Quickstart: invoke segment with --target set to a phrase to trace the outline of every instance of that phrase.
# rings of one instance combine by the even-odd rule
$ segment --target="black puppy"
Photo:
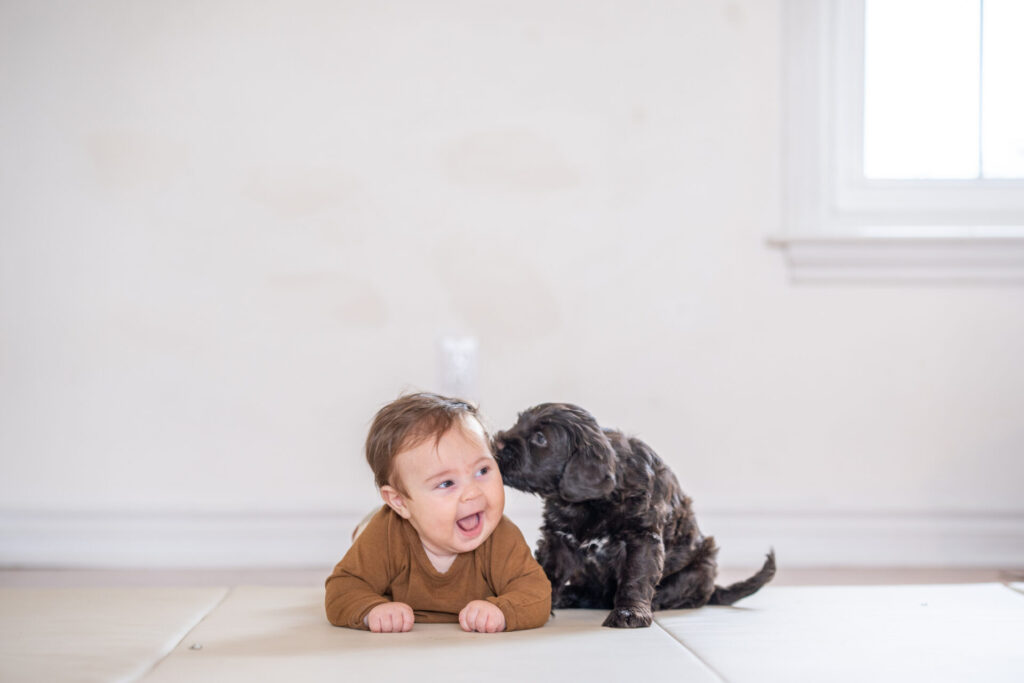
[[[526,410],[511,429],[494,435],[494,451],[505,483],[520,490],[540,495],[544,501],[544,521],[536,555],[552,584],[552,606],[612,609],[602,625],[612,627],[649,627],[653,610],[701,607],[706,604],[729,605],[757,591],[775,575],[774,552],[770,552],[761,570],[750,578],[727,587],[715,586],[717,548],[712,537],[703,537],[697,525],[689,498],[683,494],[673,473],[646,443],[611,429],[602,429],[588,411],[572,404],[546,403]]]

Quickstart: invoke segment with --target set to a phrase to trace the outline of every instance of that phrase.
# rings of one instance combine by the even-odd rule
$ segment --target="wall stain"
[[[493,240],[483,240],[476,234],[454,235],[438,240],[433,251],[434,269],[455,310],[473,333],[487,338],[490,346],[508,348],[523,345],[536,339],[558,334],[563,326],[563,318],[551,283],[538,266],[510,247],[504,247]]]
[[[102,184],[110,188],[129,188],[168,184],[183,174],[189,161],[189,149],[185,143],[162,136],[125,129],[94,132],[86,140],[87,151],[92,161],[98,178]]]
[[[389,320],[389,308],[383,296],[369,280],[359,280],[339,273],[326,271],[308,271],[304,272],[282,272],[271,275],[267,280],[268,285],[276,292],[290,299],[298,297],[303,302],[302,306],[312,306],[314,310],[326,310],[333,318],[342,322],[348,327],[383,328]]]
[[[294,218],[316,214],[342,206],[351,201],[359,189],[359,182],[352,176],[336,169],[324,168],[305,168],[286,170],[259,170],[251,173],[243,189],[245,197],[263,206],[279,217]]]
[[[443,151],[443,163],[449,178],[463,185],[486,186],[522,192],[546,192],[563,190],[580,184],[580,172],[571,166],[557,153],[557,143],[527,130],[497,130],[472,134],[451,142]]]
[[[735,28],[742,28],[746,22],[745,10],[738,4],[734,2],[730,2],[725,5],[724,12],[725,17],[728,23]]]

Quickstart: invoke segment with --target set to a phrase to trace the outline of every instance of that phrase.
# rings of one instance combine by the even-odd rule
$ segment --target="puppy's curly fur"
[[[697,526],[690,499],[683,494],[673,473],[647,444],[613,429],[602,429],[590,413],[573,404],[545,403],[523,411],[514,427],[494,435],[494,450],[505,484],[540,496],[544,501],[544,521],[536,555],[553,586],[553,607],[612,608],[603,625],[628,628],[650,626],[653,610],[701,607],[706,604],[729,605],[757,591],[775,575],[774,551],[769,553],[762,569],[750,578],[726,587],[715,586],[717,548],[712,537],[704,537]]]

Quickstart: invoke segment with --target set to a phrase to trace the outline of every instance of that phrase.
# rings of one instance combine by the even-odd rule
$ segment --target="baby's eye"
[[[445,480],[438,484],[437,488],[446,489],[451,487],[454,486],[454,482],[451,480]]]
[[[477,472],[477,476],[482,476],[487,474],[491,470],[490,466],[486,466],[482,468]]]

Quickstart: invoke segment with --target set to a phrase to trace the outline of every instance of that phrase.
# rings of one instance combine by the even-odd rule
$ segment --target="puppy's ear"
[[[600,429],[587,429],[584,437],[577,442],[563,472],[559,486],[562,497],[569,502],[579,502],[607,497],[616,487],[615,466],[615,452],[610,442]]]

